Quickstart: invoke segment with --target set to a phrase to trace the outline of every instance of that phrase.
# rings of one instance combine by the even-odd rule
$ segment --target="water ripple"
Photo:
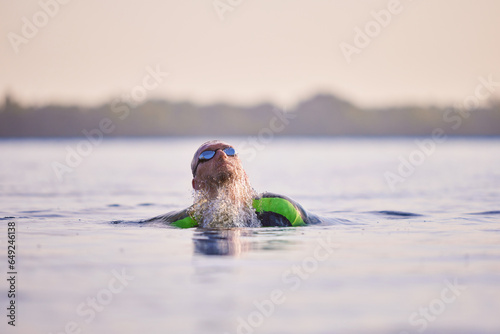
[[[372,211],[368,213],[371,213],[389,216],[404,217],[418,217],[423,216],[423,215],[415,213],[398,211],[385,210],[381,211]]]

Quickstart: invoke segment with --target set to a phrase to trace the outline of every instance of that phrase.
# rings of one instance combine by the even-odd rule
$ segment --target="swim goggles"
[[[227,156],[234,156],[237,154],[236,150],[232,147],[227,147],[223,149],[220,148],[215,150],[208,150],[201,153],[198,158],[198,161],[194,169],[193,174],[195,176],[196,172],[198,166],[200,162],[204,162],[209,160],[213,158],[218,150],[222,150]]]

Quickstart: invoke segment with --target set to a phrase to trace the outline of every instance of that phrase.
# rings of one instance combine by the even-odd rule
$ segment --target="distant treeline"
[[[500,102],[493,102],[486,108],[473,110],[431,107],[405,107],[378,109],[361,109],[348,102],[327,94],[319,94],[299,104],[292,109],[283,110],[278,106],[267,103],[246,107],[227,104],[198,105],[188,102],[174,102],[162,100],[150,100],[136,106],[126,102],[118,100],[93,108],[51,105],[40,107],[22,107],[8,95],[0,111],[0,137],[33,137],[82,136],[99,128],[108,136],[176,136],[199,135],[259,135],[263,136],[292,135],[356,136],[361,135],[384,136],[392,135],[403,136],[425,136],[440,128],[448,135],[500,135]]]

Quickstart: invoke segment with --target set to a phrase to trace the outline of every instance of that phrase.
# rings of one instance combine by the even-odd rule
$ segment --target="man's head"
[[[212,140],[202,144],[194,154],[191,164],[191,168],[193,175],[192,185],[194,190],[200,190],[204,189],[209,190],[210,188],[222,186],[227,181],[240,177],[247,178],[236,150],[230,144],[217,140]]]
[[[216,140],[212,140],[201,145],[195,153],[191,165],[193,176],[192,184],[194,191],[194,202],[192,208],[194,215],[202,227],[216,227],[261,226],[252,205],[252,200],[256,194],[249,182],[247,175],[235,150],[230,144]]]

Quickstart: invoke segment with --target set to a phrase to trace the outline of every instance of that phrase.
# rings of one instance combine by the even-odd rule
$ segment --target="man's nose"
[[[219,158],[226,158],[228,157],[226,153],[221,149],[220,149],[216,151],[216,157]]]

